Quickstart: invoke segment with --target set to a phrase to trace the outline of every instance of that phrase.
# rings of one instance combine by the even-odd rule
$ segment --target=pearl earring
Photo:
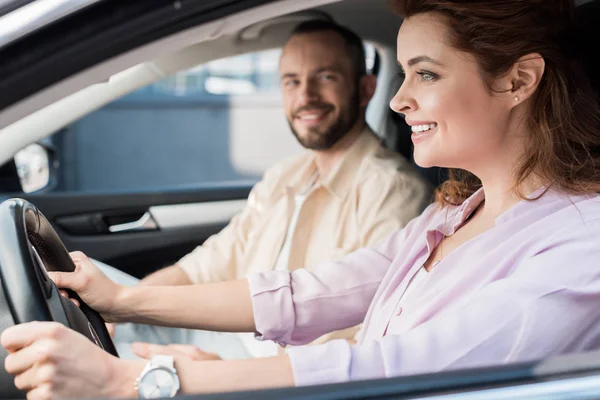
[[[519,101],[519,97],[518,96],[514,98],[515,101]]]

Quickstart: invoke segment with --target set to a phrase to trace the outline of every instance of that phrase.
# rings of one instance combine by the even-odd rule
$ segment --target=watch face
[[[149,371],[141,378],[138,389],[140,396],[145,399],[151,399],[169,397],[173,397],[177,384],[175,375],[169,369],[159,367]]]

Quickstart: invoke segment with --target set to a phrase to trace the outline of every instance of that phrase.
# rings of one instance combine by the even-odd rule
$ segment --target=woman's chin
[[[429,154],[419,154],[419,152],[415,152],[414,157],[414,161],[419,167],[424,168],[429,168],[437,166],[439,166],[439,163],[436,163],[436,157],[433,157]]]

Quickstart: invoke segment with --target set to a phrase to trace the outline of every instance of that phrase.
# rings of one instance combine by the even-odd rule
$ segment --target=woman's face
[[[394,111],[404,114],[407,122],[411,127],[414,146],[414,157],[417,164],[423,167],[435,166],[466,169],[476,174],[482,167],[487,168],[493,160],[506,162],[514,151],[514,140],[509,133],[511,107],[506,106],[506,96],[493,96],[487,86],[473,56],[456,50],[447,44],[448,29],[443,16],[432,13],[416,15],[405,20],[399,31],[397,41],[397,59],[405,74],[404,82],[390,104]],[[494,86],[496,90],[511,89]]]

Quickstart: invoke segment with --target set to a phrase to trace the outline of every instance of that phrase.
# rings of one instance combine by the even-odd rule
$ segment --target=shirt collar
[[[444,214],[445,216],[444,220],[437,229],[445,235],[452,235],[456,230],[483,201],[485,198],[485,194],[483,188],[480,188],[468,198],[459,206],[449,206]]]
[[[468,198],[459,206],[449,209],[446,215],[445,223],[440,226],[439,230],[443,233],[447,235],[453,234],[456,229],[476,210],[485,198],[484,188],[480,188]],[[554,196],[544,196],[548,192],[554,192],[546,186],[538,189],[525,197],[529,200],[522,200],[495,218],[495,224],[498,225],[519,217],[523,212],[527,210],[532,203],[530,200],[535,199],[537,207],[545,201],[552,201]]]

